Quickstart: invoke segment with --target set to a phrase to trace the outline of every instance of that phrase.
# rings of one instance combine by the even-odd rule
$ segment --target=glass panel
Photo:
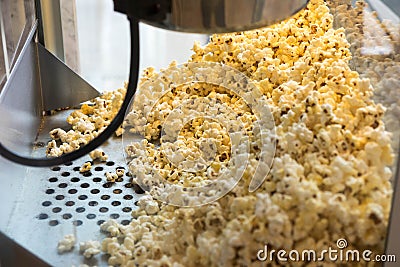
[[[331,0],[329,4],[333,15],[335,28],[344,28],[347,39],[350,44],[351,59],[349,64],[353,70],[357,71],[362,79],[358,87],[370,85],[373,90],[368,93],[376,104],[370,102],[367,107],[358,107],[354,113],[362,116],[362,120],[370,123],[370,127],[362,127],[362,131],[356,128],[352,130],[352,134],[356,135],[361,133],[366,142],[361,153],[370,154],[371,160],[368,166],[374,166],[382,171],[375,174],[376,184],[372,189],[370,177],[364,181],[363,189],[370,195],[370,200],[364,199],[361,203],[365,203],[366,207],[372,205],[367,202],[371,201],[379,206],[384,216],[384,227],[389,227],[388,231],[386,253],[398,252],[399,247],[394,246],[393,240],[398,240],[398,219],[400,215],[400,202],[391,202],[392,192],[394,197],[399,193],[394,190],[400,190],[396,169],[398,165],[398,157],[400,133],[400,30],[400,0],[379,0],[357,1],[343,0],[339,1]],[[390,140],[391,146],[386,146],[386,150],[375,149],[367,151],[367,147],[376,144],[381,147]],[[381,136],[376,140],[367,133],[372,131]],[[384,129],[389,133],[384,136],[380,117],[384,123]],[[392,165],[387,160],[392,152],[393,158]],[[384,246],[382,242],[378,251],[382,254]],[[364,233],[365,240],[368,240],[368,234]],[[375,226],[382,222],[374,221]],[[357,103],[350,104],[356,107]],[[381,111],[376,113],[376,109]]]
[[[400,123],[399,119],[400,113],[399,103],[400,99],[400,63],[400,19],[398,13],[400,10],[400,2],[396,0],[371,0],[369,1],[357,1],[350,7],[349,3],[343,4],[347,1],[331,1],[331,10],[334,16],[334,24],[336,28],[342,27],[345,28],[347,38],[350,43],[350,50],[352,54],[351,66],[355,70],[364,78],[368,79],[374,89],[373,97],[374,101],[381,104],[387,109],[384,116],[386,130],[390,131],[393,135],[392,140],[393,150],[398,152],[400,133]]]

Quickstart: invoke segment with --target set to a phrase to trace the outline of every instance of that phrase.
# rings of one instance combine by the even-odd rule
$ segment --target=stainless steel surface
[[[128,1],[123,1],[113,0],[116,4],[116,10],[121,11],[119,4],[124,5],[131,5],[131,15],[138,18],[142,21],[157,27],[178,31],[203,33],[232,32],[253,29],[270,25],[285,19],[293,15],[302,9],[307,5],[308,0],[205,0],[166,0],[154,1],[146,3],[138,1],[127,4]]]
[[[1,141],[8,149],[25,156],[30,155],[33,143],[39,128],[41,127],[41,118],[43,110],[49,110],[63,107],[74,106],[84,101],[96,97],[99,93],[64,64],[39,44],[36,44],[34,40],[36,25],[31,30],[30,34],[20,56],[16,62],[15,67],[0,94],[0,110],[2,114],[0,118],[0,124],[4,127],[0,134]]]
[[[120,180],[114,184],[106,184],[105,171],[115,171],[116,167],[125,167],[125,163],[120,138],[112,138],[102,147],[109,156],[109,161],[104,163],[94,162],[91,172],[83,174],[79,173],[79,168],[84,162],[92,160],[88,156],[62,166],[50,168],[24,168],[25,174],[16,174],[8,172],[0,172],[0,193],[7,191],[14,193],[11,197],[3,200],[0,210],[2,215],[4,207],[12,207],[11,215],[5,225],[0,224],[0,230],[39,257],[44,259],[53,266],[78,266],[84,262],[90,265],[107,266],[105,257],[96,257],[91,260],[84,260],[83,256],[79,254],[79,245],[77,244],[73,252],[61,254],[57,254],[57,242],[67,234],[75,234],[78,242],[90,240],[100,240],[106,236],[100,232],[99,224],[104,221],[113,218],[119,222],[125,224],[129,222],[131,217],[131,210],[136,208],[135,203],[140,197],[143,192],[137,187],[130,187],[130,178],[127,174]],[[45,117],[44,125],[36,141],[45,143],[49,140],[48,131],[62,124],[66,127],[66,115],[72,111],[64,111],[50,117]],[[33,156],[43,156],[45,152],[45,147],[34,149]],[[14,179],[19,182],[13,184]],[[23,175],[18,178],[14,175]]]
[[[8,58],[6,61],[7,55],[7,50],[5,45],[3,45],[5,42],[5,35],[4,30],[3,17],[1,11],[0,14],[0,93],[6,80],[6,75],[9,74]]]
[[[64,61],[64,52],[63,37],[62,26],[61,13],[60,0],[41,0],[41,8],[42,14],[43,28],[45,40],[45,44],[46,48],[59,58],[60,60]]]
[[[40,44],[37,45],[39,60],[40,72],[44,110],[50,110],[67,107],[72,107],[90,99],[92,99],[98,96],[99,92],[56,57]]]
[[[33,40],[35,30],[35,26],[31,31],[26,44],[22,50],[21,55],[18,59],[12,72],[3,89],[0,94],[0,124],[2,127],[2,131],[0,131],[0,140],[6,147],[17,153],[28,156],[31,152],[32,144],[35,139],[36,135],[41,123],[42,105],[40,87],[40,81],[38,73],[36,46]]]

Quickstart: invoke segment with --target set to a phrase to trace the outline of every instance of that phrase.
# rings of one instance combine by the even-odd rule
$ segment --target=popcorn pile
[[[269,106],[274,117],[277,136],[276,154],[271,171],[262,186],[254,193],[249,193],[248,188],[257,160],[256,146],[250,153],[250,163],[238,185],[224,197],[208,205],[191,208],[182,208],[160,203],[148,195],[138,202],[139,209],[134,211],[131,224],[123,226],[114,221],[107,222],[100,227],[111,235],[102,241],[102,251],[110,256],[109,265],[133,266],[261,266],[256,253],[267,244],[272,249],[298,250],[311,249],[318,251],[333,247],[339,238],[345,238],[349,244],[348,249],[368,249],[376,253],[382,253],[388,220],[392,194],[390,166],[393,162],[390,133],[386,131],[382,118],[386,109],[372,100],[373,90],[368,79],[363,78],[348,65],[352,55],[343,28],[333,29],[333,18],[324,0],[311,0],[308,7],[293,18],[268,28],[233,34],[214,35],[205,47],[194,45],[193,62],[220,62],[245,73],[264,94],[259,99]],[[154,114],[155,118],[148,123],[141,116],[156,103],[151,90],[156,90],[156,86],[142,91],[135,97],[138,102],[128,120],[137,132],[143,134],[145,140],[128,147],[128,151],[138,159],[130,166],[130,171],[138,179],[148,171],[146,164],[155,164],[166,172],[166,179],[180,181],[179,173],[174,178],[170,165],[164,163],[159,148],[150,141],[159,137],[162,122],[182,100],[205,96],[222,101],[233,108],[238,99],[222,91],[212,90],[198,84],[188,84],[185,90],[178,90],[160,99]],[[221,146],[219,153],[223,150],[225,129],[199,121],[192,120],[186,131],[179,133],[183,147],[193,147],[188,144],[204,136],[215,136]],[[255,132],[252,114],[248,106],[242,105],[243,110],[240,119],[245,121],[246,132]],[[290,262],[281,263],[274,261],[269,266],[318,266],[314,263]],[[148,68],[141,84],[150,81],[158,75]],[[324,262],[322,266],[335,266],[339,263]],[[354,262],[354,266],[365,266],[364,262]],[[231,152],[225,149],[227,161]],[[215,128],[215,135],[206,132]],[[226,117],[227,121],[238,119]]]
[[[72,130],[66,131],[60,128],[53,129],[50,133],[52,140],[47,144],[46,155],[50,157],[57,157],[78,149],[88,143],[96,137],[107,127],[118,112],[120,107],[121,106],[126,92],[126,88],[122,88],[115,91],[107,92],[96,98],[90,103],[83,104],[79,110],[75,110],[68,116],[67,121],[72,127]],[[122,126],[114,133],[118,136],[121,136],[123,132]],[[103,160],[102,155],[91,155],[91,157],[95,157]]]
[[[143,113],[137,105],[126,118],[126,122],[134,127],[131,132],[138,133],[147,137],[143,141],[130,144],[126,148],[127,153],[132,159],[129,164],[131,172],[141,179],[141,184],[147,187],[154,182],[153,176],[159,175],[168,182],[186,187],[195,187],[209,184],[210,180],[216,179],[228,166],[231,155],[231,141],[228,133],[236,132],[240,128],[246,129],[248,135],[252,135],[253,125],[256,118],[243,99],[226,89],[212,84],[193,83],[176,87],[160,99],[148,116],[149,120],[144,123],[143,119]],[[149,84],[153,92],[152,96],[142,99],[143,95],[139,94],[135,100],[137,104],[146,106],[149,102],[158,98],[152,83]],[[188,115],[188,110],[192,111],[197,109],[202,111],[209,110],[208,115],[212,115],[212,118],[201,117],[202,112],[195,112],[196,116],[185,123],[185,118],[182,114]],[[164,133],[161,139],[161,148],[157,148],[149,141],[159,139],[161,132],[159,125],[163,125]],[[181,103],[190,98],[189,103],[174,117],[172,111]],[[218,121],[224,121],[226,125],[221,125]],[[159,171],[155,174],[154,167]],[[239,121],[243,124],[241,128]],[[153,77],[158,75],[153,73]]]

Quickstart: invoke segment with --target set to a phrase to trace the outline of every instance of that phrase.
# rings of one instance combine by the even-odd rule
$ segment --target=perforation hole
[[[58,195],[54,198],[57,200],[62,200],[66,197],[63,195]]]
[[[94,214],[87,214],[86,218],[91,219],[97,218],[96,217],[96,215]]]
[[[67,193],[72,194],[76,194],[78,191],[75,189],[71,189],[67,191],[69,192]]]
[[[121,202],[119,201],[114,201],[110,204],[112,204],[112,206],[120,206],[121,204]]]
[[[56,207],[52,209],[53,214],[54,213],[58,213],[62,211],[63,210],[59,207]]]
[[[97,194],[101,191],[98,189],[92,189],[90,192],[93,194]]]
[[[125,226],[130,224],[130,221],[128,220],[123,220],[122,219],[121,224]]]
[[[81,174],[85,177],[88,177],[92,175],[92,172],[88,171]]]
[[[108,212],[109,209],[106,207],[101,207],[99,210],[99,212],[104,213]]]
[[[95,177],[94,179],[93,177],[93,182],[100,182],[103,180],[99,177]]]
[[[87,183],[85,183],[81,184],[82,189],[83,188],[87,188],[91,186]]]
[[[53,203],[49,201],[44,201],[43,203],[42,201],[42,206],[47,207],[51,205]]]
[[[53,189],[48,189],[44,192],[47,194],[52,194],[56,191]]]
[[[121,209],[123,210],[122,211],[127,213],[132,211],[132,208],[130,207],[125,207]]]
[[[118,214],[114,213],[110,215],[110,218],[113,219],[117,219],[121,216]]]
[[[113,183],[109,182],[108,182],[104,184],[103,185],[104,188],[109,188],[113,186]]]
[[[59,171],[62,169],[58,166],[54,166],[56,167],[52,167],[51,170],[54,171]]]
[[[97,220],[97,225],[100,225],[104,223],[106,221],[104,220],[99,220],[98,222]]]
[[[126,200],[132,200],[133,198],[133,196],[131,195],[125,195],[123,198]]]
[[[63,183],[62,183],[57,186],[60,188],[66,188],[68,185],[69,184]]]
[[[110,196],[108,195],[102,195],[101,198],[102,200],[106,200],[110,199]]]
[[[71,218],[72,218],[72,214],[68,213],[64,214],[62,216],[63,219],[67,220]]]
[[[114,189],[113,192],[115,194],[121,194],[122,192],[122,190],[120,189]]]
[[[80,220],[75,220],[74,222],[73,220],[73,225],[76,226],[80,226],[84,223]]]
[[[98,166],[93,169],[96,171],[102,171],[105,169],[103,167],[99,166]]]
[[[108,161],[106,164],[107,166],[111,166],[115,165],[115,162],[111,161]]]
[[[44,213],[39,214],[37,217],[39,220],[44,220],[50,217],[46,214]]]
[[[68,201],[64,204],[67,206],[74,206],[75,204],[75,202],[73,201]]]
[[[49,223],[50,226],[55,226],[59,224],[59,221],[57,220],[50,220]]]
[[[90,206],[97,206],[98,204],[98,202],[96,201],[91,201],[87,204]]]
[[[77,198],[80,200],[85,200],[89,197],[86,195],[81,195]]]
[[[54,183],[58,181],[58,178],[54,177],[50,177],[52,178],[49,178],[49,182]]]
[[[63,172],[62,171],[61,176],[66,177],[70,175],[70,172]]]
[[[77,177],[73,177],[72,179],[71,177],[71,182],[74,182],[75,183],[80,181],[81,180]]]
[[[83,207],[78,207],[76,210],[76,212],[81,213],[83,213],[86,209]]]

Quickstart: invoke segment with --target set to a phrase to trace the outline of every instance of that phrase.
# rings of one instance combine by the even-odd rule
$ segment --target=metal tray
[[[79,242],[90,240],[100,240],[106,236],[100,232],[100,224],[109,219],[113,219],[123,224],[129,224],[131,216],[131,211],[136,208],[135,203],[144,192],[138,187],[132,185],[127,171],[121,180],[113,184],[106,183],[104,173],[107,171],[114,172],[117,166],[127,168],[123,157],[122,139],[114,137],[101,147],[110,158],[107,162],[94,162],[91,171],[83,174],[79,172],[80,166],[87,161],[91,161],[90,157],[86,156],[76,161],[60,166],[49,168],[28,168],[13,164],[0,158],[0,231],[52,266],[70,266],[85,263],[89,265],[107,266],[107,256],[97,256],[87,261],[79,252]],[[45,117],[44,126],[39,133],[36,144],[46,144],[50,139],[48,132],[62,122],[71,111],[64,111],[55,115]],[[68,253],[58,254],[57,249],[57,242],[68,234],[75,234],[77,242],[73,251]],[[45,147],[34,148],[34,156],[45,156]],[[0,267],[2,256],[0,251]]]

